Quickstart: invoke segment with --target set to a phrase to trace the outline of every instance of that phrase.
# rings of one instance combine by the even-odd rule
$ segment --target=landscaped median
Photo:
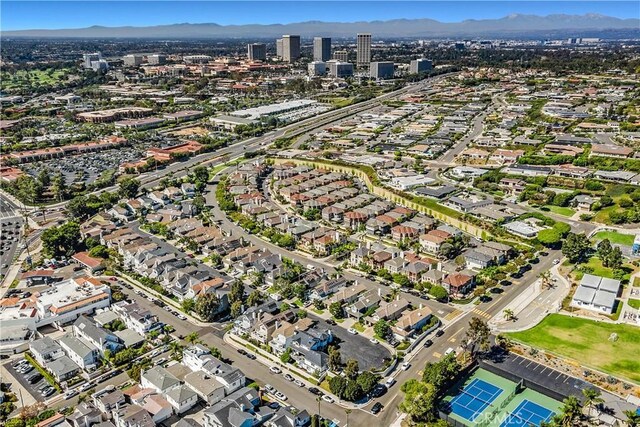
[[[292,163],[331,170],[348,174],[359,178],[365,183],[371,193],[390,201],[395,202],[407,207],[429,215],[461,230],[478,237],[485,239],[491,235],[488,231],[462,220],[463,214],[457,211],[440,204],[436,201],[425,197],[411,195],[399,190],[392,190],[382,186],[374,168],[368,166],[347,164],[340,162],[333,162],[317,160],[311,160],[276,158],[270,158],[275,164]]]
[[[637,327],[632,325],[603,322],[558,314],[550,314],[538,325],[528,330],[505,334],[514,340],[549,353],[565,357],[576,361],[581,365],[590,367],[612,375],[627,379],[640,384],[640,334]]]
[[[51,374],[46,370],[27,352],[24,353],[24,358],[45,378],[45,380],[59,392],[61,393],[62,389]]]

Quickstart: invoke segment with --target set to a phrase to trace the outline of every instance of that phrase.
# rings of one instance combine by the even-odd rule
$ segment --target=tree
[[[243,306],[242,301],[235,301],[231,304],[230,309],[230,314],[232,318],[237,318],[241,313],[242,315],[242,310]]]
[[[47,256],[57,257],[62,255],[69,256],[76,252],[81,240],[80,229],[78,224],[72,221],[64,224],[58,227],[52,227],[44,231],[41,236],[44,252]]]
[[[541,288],[544,289],[550,289],[552,285],[553,282],[551,280],[551,275],[550,271],[542,271],[538,276],[541,280]]]
[[[256,306],[260,304],[263,300],[263,296],[261,292],[257,290],[253,290],[249,295],[246,302],[248,306]]]
[[[344,399],[352,402],[357,400],[361,397],[363,393],[361,388],[359,384],[354,380],[352,379],[347,381],[346,387],[344,391]]]
[[[339,376],[334,376],[329,381],[329,387],[331,392],[339,398],[342,399],[344,395],[347,385],[347,380]]]
[[[503,312],[504,318],[507,320],[516,320],[513,310],[509,309],[504,309]]]
[[[208,182],[209,176],[209,172],[207,168],[207,167],[200,165],[193,169],[193,171],[194,179],[198,182],[204,183]]]
[[[199,336],[198,332],[194,332],[196,331],[190,333],[184,338],[186,342],[192,345],[197,344],[195,343],[199,342]]]
[[[604,402],[601,396],[601,392],[595,388],[586,388],[581,390],[584,398],[583,403],[584,407],[586,407],[590,412],[592,408],[596,408],[599,404]]]
[[[490,330],[486,322],[477,317],[473,317],[469,323],[469,327],[463,340],[463,345],[469,352],[473,359],[477,353],[477,349],[484,351],[488,350],[490,344],[489,340]]]
[[[429,294],[434,298],[439,301],[445,300],[447,299],[449,295],[446,289],[443,287],[439,285],[435,285],[429,290]]]
[[[38,174],[37,179],[42,186],[42,187],[46,188],[50,185],[51,179],[50,174],[48,168],[43,168]]]
[[[411,379],[401,386],[401,391],[405,393],[403,401],[399,404],[399,409],[409,415],[412,421],[417,423],[419,422],[430,421],[434,419],[435,405],[435,394],[433,385],[422,382],[415,379]]]
[[[344,370],[346,377],[352,380],[353,380],[357,378],[359,371],[359,364],[357,360],[353,359],[348,359]]]
[[[128,198],[133,198],[137,196],[140,186],[140,182],[133,178],[126,178],[119,182],[119,187],[120,193],[123,197]]]
[[[195,300],[191,298],[184,298],[181,303],[181,307],[184,312],[188,314],[195,309]]]
[[[329,369],[333,371],[337,371],[340,367],[342,363],[341,359],[341,355],[338,349],[334,346],[329,346],[328,349],[328,365]]]
[[[177,360],[181,360],[182,358],[182,354],[184,347],[185,346],[181,345],[178,341],[174,341],[169,344],[169,350],[171,353],[173,359]]]
[[[598,256],[602,261],[603,264],[606,268],[608,265],[608,258],[612,250],[612,246],[609,240],[610,239],[605,239],[603,240],[597,244],[596,251]]]
[[[582,415],[582,407],[579,400],[576,396],[570,396],[563,400],[563,406],[560,413],[554,417],[554,421],[558,423],[562,427],[572,427],[579,423],[578,422]]]
[[[291,360],[291,348],[287,348],[283,354],[280,357],[281,362],[285,364],[289,363]]]
[[[547,247],[551,247],[555,246],[561,242],[562,238],[560,234],[557,230],[552,228],[550,229],[541,230],[537,235],[537,240],[542,244]]]
[[[221,307],[221,303],[219,297],[214,293],[207,293],[196,298],[195,311],[202,320],[208,322],[213,322],[217,317],[219,313]]]
[[[589,250],[591,246],[589,241],[587,237],[584,233],[577,234],[573,233],[569,233],[563,243],[562,248],[562,253],[568,258],[571,263],[576,263],[584,259]]]
[[[423,371],[422,380],[427,383],[433,385],[437,394],[449,386],[459,372],[460,366],[454,354],[452,353],[435,363],[431,362],[427,363]]]
[[[338,319],[342,319],[344,316],[344,312],[342,304],[338,301],[331,303],[329,307],[329,311],[334,318]]]
[[[611,251],[607,258],[607,262],[606,266],[615,270],[620,269],[623,263],[623,256],[620,248],[616,246]]]
[[[373,390],[378,383],[380,376],[376,375],[369,371],[363,371],[356,379],[361,388],[363,393],[367,394]]]
[[[106,246],[102,245],[98,245],[93,247],[89,250],[89,255],[92,256],[90,257],[107,259],[109,256],[108,248]]]
[[[229,301],[233,303],[237,301],[242,302],[244,294],[244,285],[241,281],[237,280],[231,285],[231,288],[228,297]]]
[[[389,324],[383,319],[381,319],[375,323],[374,327],[374,331],[377,336],[386,340],[391,334],[391,328]]]
[[[55,196],[58,201],[62,201],[65,198],[67,189],[66,180],[64,176],[60,171],[53,177],[51,188],[51,190]]]
[[[626,422],[628,427],[640,427],[640,415],[638,412],[631,410],[625,410],[624,413],[626,417]]]

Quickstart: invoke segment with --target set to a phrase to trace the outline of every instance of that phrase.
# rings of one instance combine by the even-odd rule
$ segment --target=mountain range
[[[546,38],[567,36],[576,37],[602,37],[602,34],[618,34],[622,32],[625,36],[640,37],[640,19],[623,19],[596,14],[575,15],[557,14],[545,16],[514,14],[498,19],[468,20],[452,23],[445,23],[430,19],[399,19],[383,21],[357,22],[329,22],[313,21],[285,24],[220,25],[213,23],[201,23],[197,24],[185,23],[140,27],[129,26],[117,27],[94,26],[74,29],[42,29],[7,31],[0,32],[1,37],[54,38],[138,38],[161,39],[224,39],[234,38],[251,39],[274,38],[286,34],[298,34],[305,38],[314,36],[353,37],[360,32],[372,33],[375,38],[409,37],[414,38],[489,37],[542,37]]]

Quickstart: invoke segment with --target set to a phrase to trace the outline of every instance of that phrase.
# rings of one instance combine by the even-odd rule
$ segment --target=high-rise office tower
[[[418,74],[427,72],[432,69],[432,61],[424,58],[419,58],[421,59],[412,60],[410,64],[410,74]]]
[[[313,57],[314,61],[328,61],[331,57],[331,38],[321,37],[314,37],[314,44]]]
[[[341,62],[347,62],[348,60],[348,53],[346,50],[343,50],[339,51],[334,51],[333,55],[333,59],[334,59]]]
[[[282,40],[283,60],[287,62],[295,62],[300,56],[300,35],[283,35]]]
[[[283,40],[282,38],[276,40],[276,55],[277,57],[282,59],[283,57]]]
[[[249,61],[266,61],[266,44],[262,43],[247,44],[247,53]]]
[[[357,36],[357,66],[360,67],[364,66],[368,66],[371,60],[371,33],[358,33]]]
[[[393,78],[394,74],[394,62],[370,62],[370,77],[377,79],[388,79]]]

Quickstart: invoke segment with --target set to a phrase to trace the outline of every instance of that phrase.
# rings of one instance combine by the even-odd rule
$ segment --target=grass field
[[[598,211],[594,217],[592,221],[605,224],[609,224],[611,223],[609,217],[610,212],[617,211],[615,210],[620,210],[622,211],[624,209],[620,209],[618,206],[614,205],[613,206],[609,206]]]
[[[633,308],[637,310],[640,310],[640,300],[636,299],[629,299],[627,302],[628,305]]]
[[[1,85],[2,89],[13,89],[34,86],[55,86],[62,82],[67,80],[67,76],[71,70],[67,69],[57,70],[50,69],[46,70],[32,70],[28,71],[24,70],[19,70],[15,73],[2,72],[1,76],[2,83]]]
[[[544,206],[549,209],[549,211],[553,212],[553,213],[569,217],[575,214],[575,210],[572,209],[567,207],[564,207],[549,205]]]
[[[613,244],[618,244],[628,246],[632,246],[635,236],[630,234],[624,234],[612,231],[602,231],[595,234],[593,238],[597,240],[602,240],[607,239]]]
[[[557,314],[550,314],[539,324],[533,328],[525,331],[508,334],[511,338],[537,348],[543,349],[575,360],[584,365],[640,383],[640,360],[637,356],[640,352],[640,335],[635,326],[600,322]],[[616,333],[619,339],[615,342],[609,341],[611,333]]]
[[[579,265],[584,266],[593,270],[590,274],[610,278],[614,278],[613,272],[612,268],[604,267],[601,260],[597,257],[593,256],[585,263]],[[623,276],[622,280],[628,282],[630,276],[634,269],[633,265],[629,264],[623,264],[622,269],[628,272]],[[579,271],[575,271],[575,276],[577,280],[581,280],[584,274],[583,272]]]

